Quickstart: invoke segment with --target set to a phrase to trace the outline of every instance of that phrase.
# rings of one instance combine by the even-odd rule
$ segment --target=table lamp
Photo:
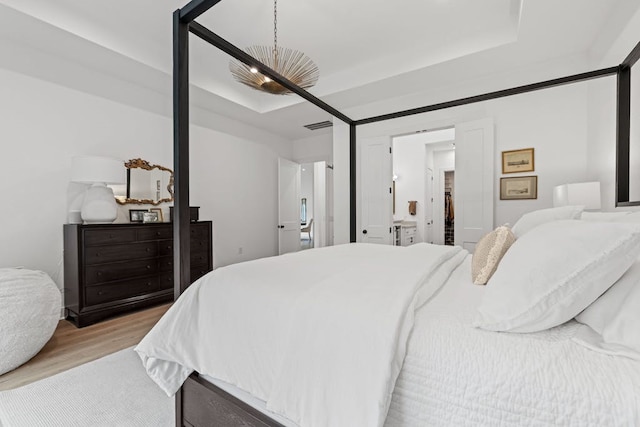
[[[576,206],[580,205],[585,207],[585,210],[601,210],[600,182],[585,182],[583,183],[579,183],[565,184],[554,187],[553,200],[553,207],[568,206]]]
[[[92,156],[77,156],[72,159],[71,182],[90,184],[85,193],[80,211],[81,218],[86,224],[105,223],[111,223],[117,218],[117,206],[113,191],[107,184],[125,184],[125,173],[124,162],[116,159]]]

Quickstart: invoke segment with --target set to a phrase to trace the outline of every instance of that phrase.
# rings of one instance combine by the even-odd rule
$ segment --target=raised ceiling
[[[587,53],[608,28],[622,18],[615,11],[638,2],[634,0],[410,0],[400,2],[363,0],[280,0],[278,4],[278,37],[280,45],[304,51],[320,67],[320,81],[310,92],[341,110],[428,90],[451,83],[452,76],[468,81],[494,72],[558,58]],[[88,67],[100,66],[101,71],[141,84],[151,85],[171,74],[172,12],[186,4],[185,0],[113,0],[102,2],[79,0],[0,0],[0,12],[20,13],[29,18],[20,22],[21,28],[10,28],[15,19],[4,23],[0,35],[6,39],[24,37],[24,42]],[[302,125],[328,119],[326,114],[303,102],[296,96],[275,96],[255,91],[235,82],[228,71],[229,57],[195,37],[191,37],[190,80],[194,88],[193,99],[201,107],[293,139],[311,135]],[[199,18],[199,22],[240,48],[254,44],[270,45],[273,37],[273,4],[271,0],[224,0]],[[170,95],[170,86],[155,89]],[[25,22],[30,22],[33,28],[24,30]]]

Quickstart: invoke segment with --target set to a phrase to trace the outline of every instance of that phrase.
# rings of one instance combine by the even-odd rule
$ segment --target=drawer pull
[[[151,266],[149,265],[146,266],[147,269],[151,269]]]
[[[100,272],[99,270],[97,273],[97,276],[101,276],[102,274],[101,270]]]
[[[151,286],[151,282],[147,282],[146,284],[148,287]]]
[[[161,234],[160,231],[157,231],[156,234],[158,236],[162,235]]]
[[[168,249],[172,249],[172,247],[173,246],[169,245],[165,248]]]
[[[103,291],[99,291],[98,294],[98,295],[102,295],[105,293]]]
[[[151,251],[151,248],[147,247],[149,248],[146,248],[146,251],[149,252]]]

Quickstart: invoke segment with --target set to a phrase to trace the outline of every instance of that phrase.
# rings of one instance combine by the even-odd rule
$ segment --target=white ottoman
[[[35,356],[48,341],[53,334],[60,318],[61,300],[61,293],[51,278],[45,272],[22,269],[6,269],[0,269],[0,375],[16,368]]]

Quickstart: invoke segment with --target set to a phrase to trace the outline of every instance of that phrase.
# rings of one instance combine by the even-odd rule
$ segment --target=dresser
[[[417,234],[417,227],[415,224],[411,225],[407,225],[405,224],[401,225],[400,238],[401,242],[401,246],[409,246],[417,242],[416,238]]]
[[[397,246],[409,246],[417,242],[417,225],[415,221],[398,221],[394,223],[393,229],[394,231],[394,239],[393,244]]]
[[[173,228],[171,223],[151,224],[110,224],[88,225],[64,224],[64,294],[66,318],[79,327],[84,327],[109,317],[173,300]],[[202,221],[190,223],[191,277],[192,282],[212,270],[212,221]]]

